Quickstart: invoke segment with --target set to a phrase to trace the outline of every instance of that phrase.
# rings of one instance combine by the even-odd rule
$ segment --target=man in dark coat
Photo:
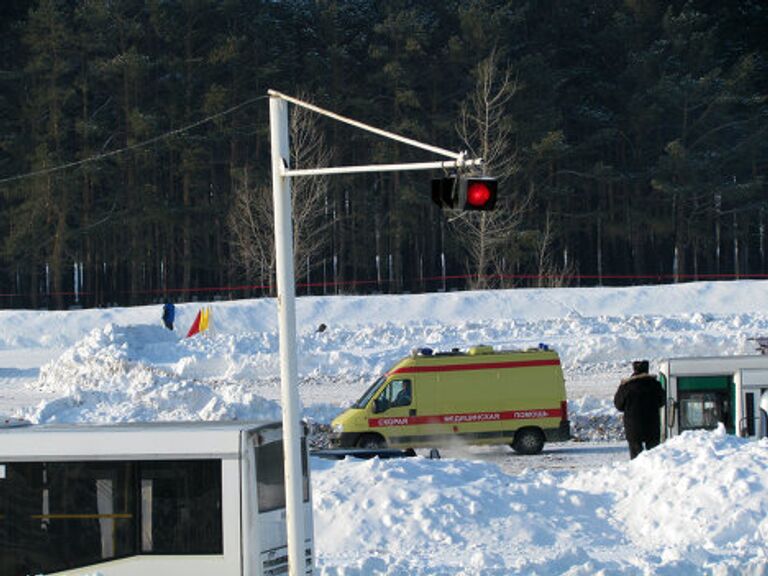
[[[650,449],[658,445],[660,441],[660,408],[665,405],[665,393],[659,381],[653,376],[649,375],[649,361],[636,361],[632,363],[633,373],[631,377],[622,381],[614,397],[614,404],[619,411],[624,413],[624,428],[629,447],[631,460],[635,458],[644,449]]]

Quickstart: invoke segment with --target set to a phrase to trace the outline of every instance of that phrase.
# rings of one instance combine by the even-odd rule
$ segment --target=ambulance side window
[[[386,387],[375,401],[375,412],[382,412],[391,408],[409,406],[412,401],[412,386],[410,380],[392,380]]]

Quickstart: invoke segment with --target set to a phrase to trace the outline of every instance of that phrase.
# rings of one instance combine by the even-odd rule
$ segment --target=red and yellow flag
[[[187,334],[187,338],[199,333],[208,330],[210,325],[210,315],[211,311],[210,307],[205,307],[200,310],[196,316],[194,321]]]

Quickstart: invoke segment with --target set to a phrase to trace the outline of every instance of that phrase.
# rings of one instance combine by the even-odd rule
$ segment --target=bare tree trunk
[[[464,144],[473,156],[484,158],[483,171],[496,177],[501,185],[518,170],[517,153],[513,146],[512,122],[507,113],[507,106],[517,91],[517,82],[509,68],[500,73],[498,59],[495,52],[477,66],[475,89],[463,106],[457,130]],[[509,260],[502,255],[511,252],[524,213],[530,202],[530,195],[515,202],[511,196],[502,194],[494,211],[463,212],[449,221],[458,234],[466,251],[467,272],[470,277],[469,286],[474,289],[486,288],[490,286],[489,278],[492,274],[504,276]]]
[[[537,283],[537,287],[561,287],[569,285],[574,274],[574,268],[568,260],[568,255],[567,250],[564,252],[562,264],[557,264],[553,248],[553,243],[555,235],[553,229],[551,219],[551,214],[547,210],[544,231],[540,233],[539,239],[536,246],[538,274]]]
[[[249,171],[245,169],[239,182],[235,185],[233,206],[228,215],[228,221],[232,236],[233,252],[246,276],[251,279],[260,274],[262,284],[265,279],[262,270],[268,274],[268,282],[274,294],[274,269],[275,265],[272,198],[271,189],[266,185],[254,185],[250,180]],[[314,177],[292,178],[294,268],[297,282],[307,277],[306,261],[316,261],[330,240],[330,233],[338,222],[323,215],[328,194],[328,178]],[[314,116],[307,110],[297,107],[292,110],[290,121],[291,151],[292,167],[309,168],[327,166],[330,160],[331,151],[327,148]]]

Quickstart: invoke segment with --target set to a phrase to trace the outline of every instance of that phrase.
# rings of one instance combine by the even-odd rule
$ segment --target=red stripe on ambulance
[[[559,359],[543,359],[541,360],[515,361],[486,363],[472,363],[429,366],[406,366],[392,370],[387,374],[419,373],[432,372],[447,372],[497,369],[524,368],[529,367],[552,366],[560,365]]]
[[[562,418],[563,410],[559,409],[535,409],[498,412],[465,413],[422,416],[412,416],[372,418],[367,421],[371,428],[381,427],[404,426],[430,424],[459,424],[480,423],[507,420],[523,420],[545,418]]]

